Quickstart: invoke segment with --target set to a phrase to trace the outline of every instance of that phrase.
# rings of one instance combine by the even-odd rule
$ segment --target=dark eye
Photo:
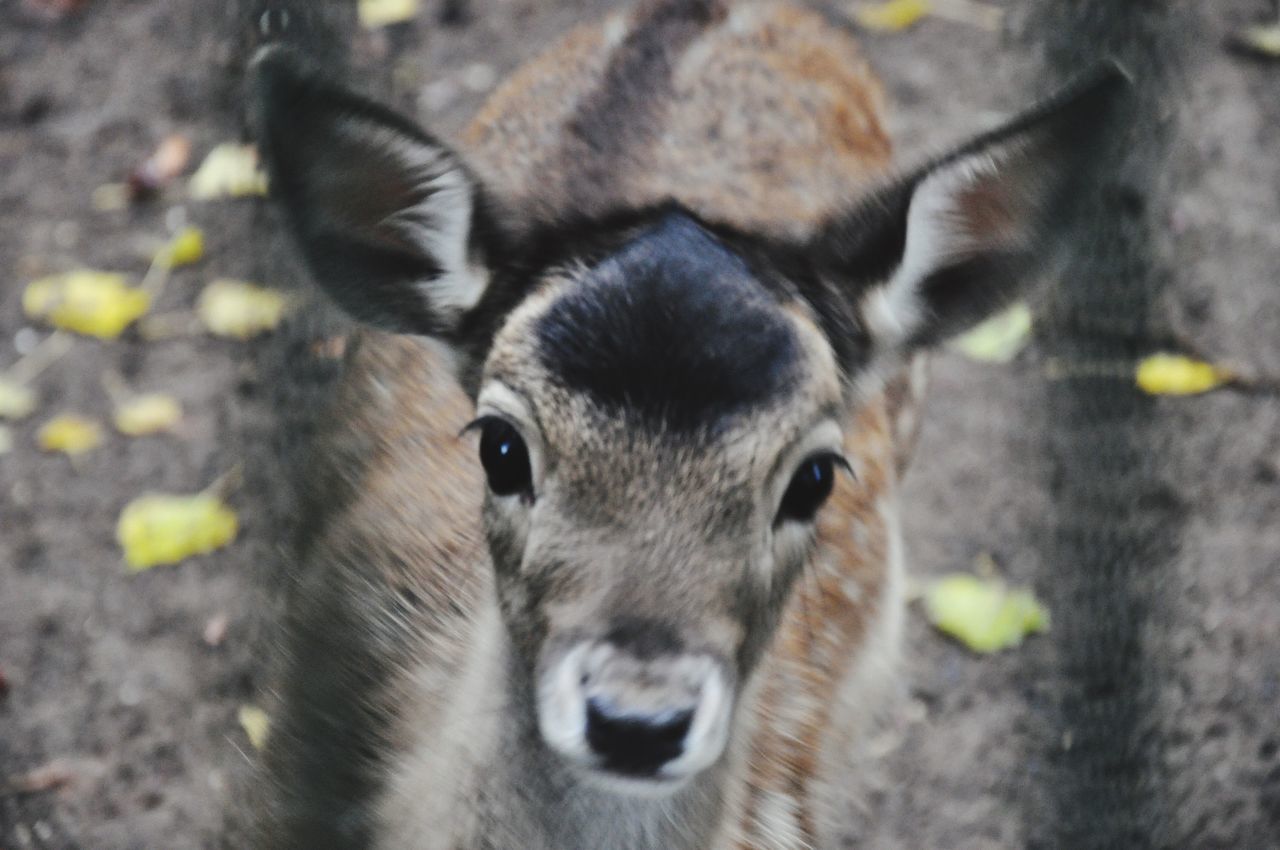
[[[782,499],[778,514],[778,521],[788,519],[802,521],[810,521],[833,491],[836,464],[840,460],[832,454],[818,454],[804,460],[793,476]]]
[[[481,462],[486,472],[489,487],[496,495],[503,496],[532,491],[531,468],[526,444],[512,425],[500,419],[492,418],[483,421],[479,450]]]

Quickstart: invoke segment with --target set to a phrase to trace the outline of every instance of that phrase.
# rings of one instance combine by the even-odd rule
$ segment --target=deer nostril
[[[602,758],[606,769],[629,775],[642,776],[653,775],[666,763],[680,756],[684,750],[684,742],[692,722],[694,711],[690,709],[649,714],[624,713],[599,698],[588,699],[586,718],[586,737],[591,749]]]

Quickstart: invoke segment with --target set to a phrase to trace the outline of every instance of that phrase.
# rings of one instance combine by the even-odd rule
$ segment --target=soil
[[[287,470],[338,367],[325,343],[345,327],[331,313],[312,305],[276,333],[247,344],[191,334],[155,342],[131,331],[111,343],[82,339],[35,382],[41,397],[37,414],[12,426],[13,450],[0,456],[0,848],[217,848],[253,754],[236,713],[269,688],[270,624],[279,604],[278,554],[291,518]],[[298,287],[296,266],[278,238],[272,213],[256,200],[190,203],[176,187],[124,211],[96,212],[89,201],[95,186],[120,179],[170,132],[188,135],[198,156],[241,133],[238,82],[245,41],[239,22],[253,3],[210,4],[196,0],[92,0],[62,3],[9,0],[0,17],[0,369],[32,338],[20,308],[22,286],[41,274],[85,266],[142,274],[157,241],[182,219],[204,228],[207,259],[174,274],[156,310],[188,311],[206,280],[227,276]],[[1280,492],[1280,409],[1275,394],[1228,392],[1158,402],[1153,464],[1181,507],[1167,533],[1180,542],[1165,579],[1172,592],[1149,641],[1162,666],[1160,723],[1176,810],[1173,847],[1280,847]],[[938,635],[912,606],[902,707],[873,741],[869,786],[850,816],[861,846],[879,848],[1015,848],[1033,845],[1050,760],[1072,741],[1046,706],[1056,681],[1054,631],[1000,656],[975,656]],[[1280,376],[1280,158],[1277,154],[1280,66],[1234,58],[1221,48],[1225,34],[1265,12],[1262,0],[1221,0],[1200,10],[1181,94],[1187,120],[1169,169],[1171,209],[1160,243],[1169,280],[1161,316],[1190,346],[1260,373]],[[970,567],[988,552],[1008,579],[1052,599],[1055,576],[1072,566],[1042,563],[1042,519],[1050,508],[1041,420],[1046,365],[1034,347],[1007,366],[974,363],[946,350],[934,358],[930,404],[903,498],[910,565],[916,580]],[[429,0],[419,22],[356,38],[356,72],[446,135],[459,129],[495,81],[571,25],[612,4],[586,1],[480,0],[462,18]],[[904,33],[867,35],[863,42],[892,96],[891,128],[905,159],[934,150],[1024,104],[1036,62],[993,32],[931,18]],[[113,534],[123,504],[142,491],[195,492],[240,463],[245,481],[232,498],[243,528],[231,548],[169,568],[127,575]],[[187,412],[176,436],[129,439],[116,435],[76,463],[35,450],[35,430],[56,411],[73,410],[105,418],[110,407],[100,376],[110,369],[138,388],[174,394]],[[9,780],[52,765],[71,781],[23,793]],[[208,624],[226,620],[224,639],[205,641]],[[31,13],[35,7],[71,10],[53,20]],[[1054,610],[1058,622],[1089,612]]]

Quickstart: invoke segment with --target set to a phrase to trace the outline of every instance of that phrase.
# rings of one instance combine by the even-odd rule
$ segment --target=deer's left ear
[[[257,141],[269,173],[271,194],[281,208],[316,282],[353,317],[387,330],[440,337],[454,342],[466,317],[483,298],[491,280],[490,265],[497,223],[483,190],[457,154],[407,119],[366,98],[333,84],[320,70],[288,49],[274,46],[262,49],[251,66],[253,116]]]
[[[1107,66],[1044,104],[939,159],[867,203],[828,222],[816,238],[812,253],[824,274],[856,298],[857,315],[875,353],[901,353],[934,342],[967,328],[1010,301],[1025,281],[1052,259],[1075,197],[1088,189],[1079,179],[1097,152],[1111,104],[1126,86],[1126,77],[1116,66]]]

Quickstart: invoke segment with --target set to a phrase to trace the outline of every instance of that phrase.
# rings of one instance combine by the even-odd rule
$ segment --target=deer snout
[[[570,650],[548,671],[539,695],[539,726],[548,744],[573,765],[607,780],[625,780],[620,787],[634,788],[636,779],[648,785],[678,784],[713,764],[723,752],[728,735],[731,699],[720,665],[710,655],[679,653],[635,653],[608,641],[586,642]]]
[[[654,713],[626,713],[602,697],[589,697],[587,701],[585,734],[590,750],[600,758],[605,769],[624,775],[643,777],[653,776],[665,765],[682,755],[697,705],[681,709],[669,709]]]

